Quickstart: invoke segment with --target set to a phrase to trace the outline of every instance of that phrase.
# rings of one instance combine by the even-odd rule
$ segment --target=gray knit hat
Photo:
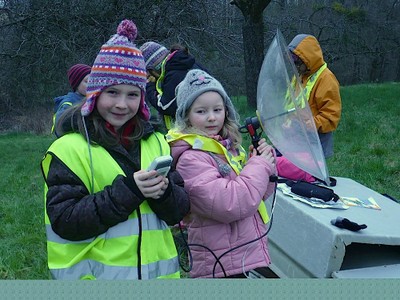
[[[229,118],[233,120],[238,124],[238,115],[229,97],[220,82],[204,71],[199,69],[191,69],[186,75],[184,79],[176,88],[176,100],[177,104],[176,119],[177,126],[182,126],[189,110],[194,101],[202,94],[209,91],[214,91],[219,93],[223,99]]]

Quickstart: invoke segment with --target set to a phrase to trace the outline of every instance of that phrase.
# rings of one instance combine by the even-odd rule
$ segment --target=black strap
[[[279,177],[277,181],[277,183],[286,183],[290,181],[292,181],[288,179],[283,177]]]
[[[330,186],[336,186],[337,180],[335,178],[331,177],[329,177],[330,181]]]
[[[314,176],[315,179],[320,182],[327,186],[333,186],[331,187],[336,186],[337,182],[338,181],[334,178],[332,177],[329,177],[330,183],[329,185],[323,180],[320,179]]]

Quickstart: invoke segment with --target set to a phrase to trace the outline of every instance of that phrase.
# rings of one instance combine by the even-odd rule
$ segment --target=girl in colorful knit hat
[[[47,237],[48,266],[54,279],[133,279],[180,278],[177,252],[169,226],[178,223],[189,210],[189,204],[181,176],[173,169],[166,176],[158,175],[157,171],[147,169],[154,159],[163,155],[169,155],[170,149],[163,135],[155,130],[149,122],[149,111],[144,101],[146,78],[146,71],[143,56],[134,43],[137,33],[136,25],[128,19],[119,24],[117,31],[101,48],[92,67],[88,82],[87,97],[83,103],[68,110],[61,116],[59,130],[61,136],[49,148],[41,163],[45,184],[45,221]]]
[[[231,277],[236,278],[247,277],[249,271],[270,265],[266,234],[267,230],[266,224],[269,219],[264,201],[274,191],[274,184],[269,181],[269,177],[276,173],[273,149],[266,143],[265,139],[261,139],[257,148],[250,147],[251,157],[247,159],[245,151],[242,147],[237,115],[230,99],[221,84],[214,78],[202,70],[195,69],[188,72],[185,78],[177,87],[177,107],[175,128],[168,132],[167,137],[172,149],[172,154],[176,163],[176,168],[183,178],[191,203],[191,210],[184,222],[187,226],[189,247],[192,259],[191,277]]]
[[[83,64],[74,64],[67,72],[68,80],[72,90],[65,95],[54,98],[54,110],[52,131],[58,137],[57,133],[55,130],[56,125],[62,113],[68,108],[72,106],[81,102],[84,98],[86,94],[87,83],[91,68],[90,66]]]

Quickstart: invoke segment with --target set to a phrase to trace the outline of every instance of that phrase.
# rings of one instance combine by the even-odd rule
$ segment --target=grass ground
[[[0,188],[0,232],[0,279],[49,279],[46,262],[47,258],[45,244],[46,239],[44,228],[43,203],[43,182],[39,166],[40,160],[51,141],[52,137],[27,134],[8,134],[0,136],[0,155],[2,162]]]
[[[400,91],[400,83],[387,83],[385,84],[376,84],[360,85],[342,88],[343,108],[342,120],[335,135],[335,156],[328,163],[330,173],[335,176],[349,177],[381,193],[386,193],[400,200]]]
[[[46,240],[44,228],[43,203],[43,181],[39,166],[40,160],[53,139],[53,136],[16,133],[5,133],[0,135],[0,155],[2,163],[0,171],[0,279],[50,279],[47,267]],[[400,125],[399,121],[400,111],[400,83],[384,83],[343,87],[341,91],[343,106],[342,120],[335,134],[335,157],[327,161],[331,176],[349,177],[381,193],[386,193],[400,200]],[[254,116],[255,112],[248,108],[244,100],[234,99],[235,104],[238,108],[242,120],[250,116]],[[250,140],[245,136],[247,145]]]
[[[355,180],[381,193],[386,193],[400,200],[400,89],[400,83],[385,83],[383,84],[367,84],[350,86],[341,88],[342,106],[342,116],[339,126],[334,135],[335,156],[326,161],[331,176],[347,177]],[[239,110],[242,122],[247,117],[255,116],[255,111],[249,111],[243,98],[233,98],[234,104]],[[244,135],[246,139],[245,143],[250,144],[248,137]]]

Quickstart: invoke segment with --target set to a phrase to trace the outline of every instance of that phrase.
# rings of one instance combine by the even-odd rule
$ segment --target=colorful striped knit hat
[[[147,69],[151,69],[158,70],[161,68],[161,64],[162,62],[169,53],[169,50],[165,47],[155,42],[145,42],[140,48],[143,54],[144,60],[145,58],[146,67]]]
[[[141,52],[133,43],[137,35],[137,26],[130,20],[123,20],[119,25],[117,29],[117,33],[110,38],[107,43],[102,46],[99,53],[96,58],[89,76],[87,90],[87,98],[81,110],[82,116],[88,116],[93,110],[95,106],[96,100],[103,90],[113,85],[126,84],[138,86],[141,90],[142,94],[141,101],[138,112],[139,116],[145,120],[149,120],[150,115],[150,111],[145,102],[146,74],[145,62]]]

